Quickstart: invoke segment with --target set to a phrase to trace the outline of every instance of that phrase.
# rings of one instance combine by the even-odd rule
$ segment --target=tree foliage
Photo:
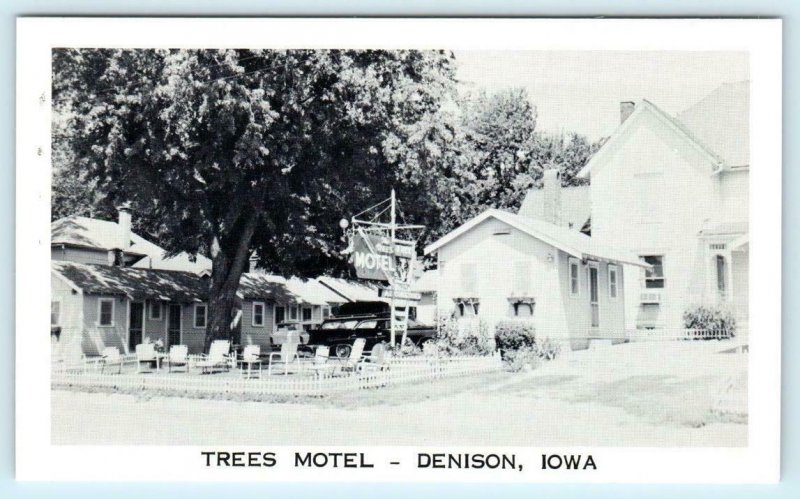
[[[441,51],[237,50],[64,50],[55,52],[53,97],[63,135],[57,147],[66,149],[67,170],[86,172],[95,182],[103,207],[130,201],[147,233],[172,253],[185,252],[210,254],[213,261],[208,338],[225,335],[240,276],[253,250],[266,270],[301,275],[343,269],[337,220],[387,196],[391,186],[396,186],[402,199],[410,199],[407,216],[424,220],[436,212],[426,191],[431,185],[423,173],[439,155],[450,132],[436,116],[453,91],[452,55]]]

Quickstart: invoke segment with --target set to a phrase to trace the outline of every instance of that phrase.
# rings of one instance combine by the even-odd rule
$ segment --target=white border
[[[781,20],[682,20],[378,19],[247,19],[23,18],[17,22],[17,265],[16,318],[26,318],[17,325],[16,454],[17,478],[27,480],[133,480],[428,481],[712,482],[777,482],[779,475],[781,283]],[[259,448],[254,450],[279,452],[279,468],[205,468],[199,458],[200,447],[108,446],[50,446],[49,372],[30,360],[30,352],[49,350],[47,335],[29,333],[45,330],[49,296],[40,289],[49,289],[50,143],[50,49],[62,47],[140,47],[405,48],[567,50],[747,50],[751,59],[751,161],[751,249],[750,322],[757,325],[750,338],[750,367],[749,447],[736,449],[645,448],[481,448],[481,452],[497,451],[516,452],[531,468],[522,473],[501,473],[476,470],[416,470],[414,453],[423,449],[403,447],[364,447],[376,462],[400,459],[404,465],[398,468],[304,470],[292,468],[291,453],[304,448]],[[535,467],[541,452],[592,452],[602,467],[594,472],[542,472]],[[436,452],[474,450],[439,447]],[[335,451],[328,446],[313,451]]]

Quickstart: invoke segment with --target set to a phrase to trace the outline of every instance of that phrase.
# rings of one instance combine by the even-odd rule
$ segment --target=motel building
[[[556,170],[546,170],[544,177],[544,186],[538,203],[528,201],[525,214],[489,209],[425,248],[425,254],[436,255],[438,266],[436,297],[439,316],[454,316],[461,320],[481,319],[491,329],[500,321],[515,320],[532,322],[538,336],[566,342],[574,349],[586,348],[594,342],[608,343],[622,341],[625,337],[624,265],[647,267],[636,255],[600,244],[574,227],[555,223],[560,215],[560,173]]]

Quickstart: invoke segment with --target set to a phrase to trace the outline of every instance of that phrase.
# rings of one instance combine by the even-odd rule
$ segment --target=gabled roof
[[[80,216],[70,216],[51,222],[51,245],[64,245],[103,251],[114,249],[123,249],[126,253],[145,257],[135,263],[133,267],[194,272],[200,272],[206,269],[211,269],[212,261],[203,255],[197,255],[194,262],[188,253],[181,253],[173,257],[166,258],[164,249],[132,232],[129,244],[126,248],[119,248],[120,244],[119,236],[121,229],[116,222]]]
[[[323,276],[316,279],[318,282],[346,300],[350,302],[367,302],[379,300],[379,294],[377,286],[370,284],[350,280],[346,279]]]
[[[591,258],[614,261],[641,266],[642,262],[634,255],[628,252],[607,247],[596,243],[592,238],[573,229],[559,226],[536,219],[531,219],[515,214],[495,209],[490,209],[468,221],[459,227],[425,248],[425,254],[431,254],[492,217],[530,236],[540,240],[577,258]]]
[[[580,231],[591,217],[591,202],[590,185],[582,186],[560,187],[561,205],[561,218],[564,225],[567,226],[571,225],[573,229]],[[518,214],[527,218],[538,219],[542,219],[544,196],[544,189],[541,188],[537,189],[530,189],[526,195],[520,208]]]
[[[648,113],[655,117],[666,125],[709,161],[713,166],[711,173],[723,167],[724,163],[722,158],[701,141],[691,130],[675,118],[671,116],[649,101],[644,99],[636,105],[634,111],[612,134],[609,138],[591,158],[578,174],[578,178],[588,178],[592,169],[603,162],[608,155],[615,149],[617,145],[623,142],[627,136],[641,120],[643,114]]]
[[[160,270],[78,263],[62,261],[52,261],[50,270],[67,282],[75,289],[85,294],[110,295],[126,296],[136,300],[162,300],[185,303],[206,301],[208,292],[208,282],[189,272]]]
[[[237,294],[243,299],[271,301],[278,303],[318,305],[323,306],[335,303],[343,303],[345,300],[315,280],[304,280],[294,277],[288,279],[280,276],[257,272],[242,274]]]

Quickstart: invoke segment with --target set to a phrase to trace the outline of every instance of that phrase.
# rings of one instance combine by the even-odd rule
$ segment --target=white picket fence
[[[725,340],[740,336],[742,332],[738,331],[732,335],[730,330],[724,329],[694,329],[672,328],[659,328],[655,329],[636,329],[627,331],[627,336],[630,341],[664,341],[687,340]]]
[[[289,375],[264,376],[256,379],[243,379],[237,376],[224,375],[174,374],[170,375],[102,373],[96,370],[62,369],[52,372],[51,384],[55,389],[64,387],[117,389],[129,391],[153,390],[179,395],[211,396],[226,394],[296,396],[321,397],[363,389],[373,388],[495,371],[501,368],[500,356],[496,354],[489,356],[435,357],[418,357],[391,359],[384,369],[368,368],[341,375],[330,373],[318,374],[301,370]]]

